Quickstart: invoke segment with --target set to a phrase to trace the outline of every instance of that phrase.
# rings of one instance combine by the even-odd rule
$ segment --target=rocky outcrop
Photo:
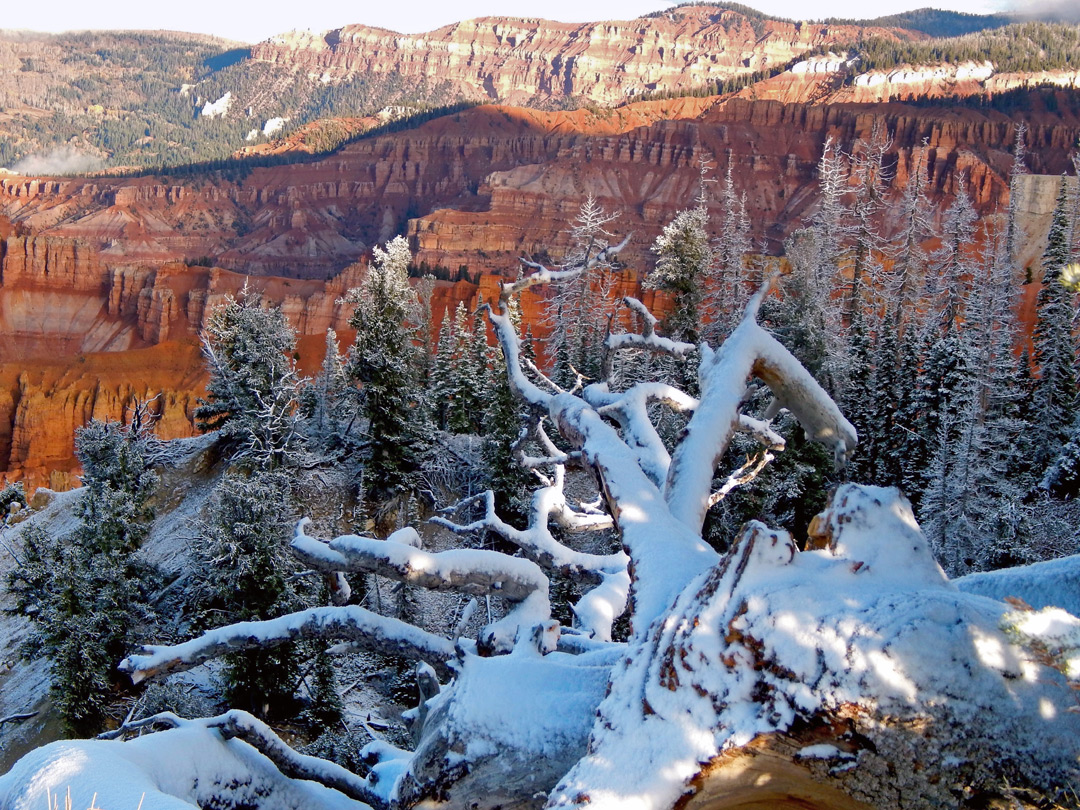
[[[694,87],[780,66],[812,48],[850,42],[869,36],[921,40],[925,35],[905,30],[754,19],[735,10],[709,6],[686,6],[635,20],[574,24],[535,19],[485,17],[457,23],[415,36],[355,24],[320,34],[297,32],[274,37],[252,48],[252,59],[288,67],[324,82],[337,82],[359,75],[395,75],[407,80],[447,83],[453,93],[518,105],[539,99],[583,98],[606,104],[617,103],[633,95],[652,91]]]
[[[958,172],[964,171],[984,213],[1002,202],[1015,122],[999,112],[897,104],[808,104],[716,97],[640,104],[603,112],[548,113],[489,105],[432,121],[416,129],[356,142],[321,160],[254,170],[235,182],[216,175],[165,183],[159,178],[34,181],[22,178],[0,178],[0,208],[27,236],[10,237],[4,273],[42,278],[50,266],[93,265],[86,250],[94,247],[107,284],[118,267],[128,273],[177,261],[192,264],[204,260],[243,273],[326,279],[360,258],[372,245],[402,231],[411,234],[419,261],[455,276],[463,264],[474,279],[484,272],[513,272],[521,252],[559,257],[567,241],[563,232],[590,191],[608,209],[622,212],[621,231],[635,231],[635,242],[625,255],[630,267],[646,267],[648,246],[667,220],[696,197],[699,160],[710,159],[720,176],[730,163],[737,184],[746,191],[757,234],[776,245],[814,204],[816,163],[828,136],[848,150],[880,120],[892,134],[897,184],[902,185],[915,154],[927,160],[935,195],[949,195]],[[1033,172],[1051,174],[1067,169],[1068,154],[1080,132],[1080,104],[1063,93],[1057,111],[1030,118],[1029,153]],[[47,261],[48,250],[27,251],[24,241],[43,237],[77,241],[58,243],[74,255],[68,264]],[[145,306],[163,311],[165,320],[179,317],[178,305],[150,293]]]

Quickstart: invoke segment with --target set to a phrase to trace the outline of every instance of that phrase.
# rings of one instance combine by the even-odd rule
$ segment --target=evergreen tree
[[[294,519],[289,478],[281,471],[256,471],[250,474],[230,472],[222,479],[215,493],[212,522],[205,527],[197,544],[192,591],[198,613],[197,624],[203,628],[243,621],[273,618],[305,606],[305,598],[287,576],[296,566],[288,550]],[[289,710],[299,672],[296,645],[289,644],[270,649],[248,651],[227,656],[224,674],[226,694],[231,705],[263,715]]]
[[[954,200],[946,210],[941,229],[941,244],[931,257],[930,271],[934,286],[931,294],[936,300],[936,310],[947,324],[951,324],[959,317],[968,293],[976,262],[972,254],[977,216],[967,191],[964,176],[958,178],[958,187]]]
[[[1063,177],[1053,214],[1047,247],[1042,260],[1043,270],[1042,285],[1037,298],[1036,320],[1032,340],[1034,352],[1032,359],[1037,372],[1033,387],[1031,416],[1033,441],[1032,458],[1034,468],[1039,476],[1045,473],[1069,437],[1073,419],[1077,388],[1075,368],[1076,354],[1072,331],[1074,312],[1073,294],[1061,282],[1061,274],[1069,259],[1068,189]]]
[[[613,282],[610,264],[599,264],[586,269],[575,277],[550,286],[549,295],[544,304],[544,319],[550,330],[547,346],[548,355],[552,360],[552,379],[565,389],[573,386],[577,372],[590,379],[597,379],[600,373],[601,344],[606,333],[608,312],[611,308],[611,291]],[[606,213],[590,194],[582,205],[570,233],[570,247],[560,266],[563,270],[584,267],[609,245],[610,234],[604,227],[617,217]]]
[[[358,441],[353,431],[356,419],[358,404],[357,391],[349,382],[344,359],[340,351],[336,333],[333,329],[327,329],[324,356],[319,375],[301,390],[299,401],[300,412],[303,417],[303,435],[308,445],[329,460],[339,460],[357,447]]]
[[[510,388],[504,358],[501,351],[494,355],[488,372],[484,412],[485,438],[483,457],[487,474],[487,486],[494,492],[497,507],[501,515],[517,525],[523,525],[527,512],[530,490],[536,483],[535,477],[522,467],[513,448],[519,446],[526,423],[526,417],[521,403]],[[511,304],[510,317],[517,327],[521,317],[515,300]],[[532,353],[531,343],[523,340],[521,350],[525,358]]]
[[[366,418],[369,442],[366,458],[366,478],[371,484],[369,492],[380,502],[396,501],[406,494],[427,438],[428,427],[425,423],[417,377],[417,351],[413,343],[415,329],[409,325],[415,317],[417,302],[408,282],[408,269],[411,258],[407,240],[399,235],[383,248],[376,247],[369,271],[360,287],[350,292],[347,300],[356,305],[350,324],[357,332],[349,367],[350,376],[362,385],[363,414]]]
[[[437,348],[428,382],[428,398],[432,404],[432,418],[438,430],[447,430],[453,393],[456,384],[454,362],[454,333],[449,312],[444,310],[438,336]]]
[[[247,458],[260,467],[272,468],[284,464],[300,447],[299,415],[296,410],[298,382],[292,355],[295,349],[295,335],[279,307],[263,308],[259,294],[250,293],[245,289],[238,300],[227,295],[225,304],[210,314],[203,340],[203,349],[210,377],[207,387],[208,399],[200,399],[195,412],[196,426],[203,431],[217,430],[234,456]]]
[[[1007,216],[1006,249],[1009,260],[1015,263],[1017,255],[1016,243],[1018,235],[1018,214],[1020,191],[1020,177],[1027,173],[1026,160],[1026,144],[1027,124],[1021,121],[1015,128],[1014,137],[1013,162],[1009,177],[1009,184],[1010,192]]]
[[[674,299],[672,309],[665,319],[665,333],[674,340],[697,343],[700,336],[700,320],[704,282],[712,262],[710,243],[707,233],[708,215],[704,205],[679,211],[655,241],[652,249],[657,258],[653,272],[645,280],[646,288],[668,291]]]
[[[741,317],[750,294],[747,284],[745,265],[747,255],[752,251],[751,224],[746,208],[746,195],[736,193],[732,172],[732,162],[729,154],[728,168],[720,194],[720,218],[718,224],[719,235],[713,240],[708,292],[704,303],[705,327],[705,340],[717,347],[736,325]]]
[[[879,119],[874,125],[869,140],[858,140],[852,158],[851,172],[856,182],[855,198],[851,210],[852,225],[851,232],[853,244],[847,318],[854,327],[855,312],[865,310],[867,291],[864,287],[878,279],[882,270],[881,258],[885,244],[881,231],[880,215],[885,207],[884,195],[890,179],[884,164],[885,155],[891,147],[891,141]]]
[[[147,503],[159,479],[149,468],[148,455],[152,437],[143,431],[96,420],[76,432],[76,452],[82,466],[84,490],[78,505],[79,524],[69,537],[52,537],[39,530],[26,533],[20,566],[9,575],[9,590],[15,597],[15,611],[34,620],[34,633],[26,651],[36,656],[44,650],[49,656],[54,703],[67,732],[84,736],[102,729],[111,697],[131,683],[115,669],[151,618],[146,595],[155,582],[153,572],[137,559],[136,553],[145,536],[151,513]]]
[[[897,209],[899,213],[898,238],[892,250],[893,258],[892,270],[885,282],[886,307],[895,310],[898,327],[903,331],[922,327],[915,304],[924,291],[927,280],[926,275],[927,257],[922,245],[935,234],[932,222],[932,211],[930,202],[926,195],[926,161],[925,154],[928,150],[924,141],[923,148],[912,158],[916,162]]]

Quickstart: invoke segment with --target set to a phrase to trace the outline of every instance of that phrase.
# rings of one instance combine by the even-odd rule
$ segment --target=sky
[[[102,3],[79,0],[46,0],[42,2],[11,1],[0,15],[0,27],[51,32],[90,29],[165,29],[212,34],[251,43],[291,30],[327,30],[358,22],[406,33],[422,33],[452,22],[487,15],[533,17],[573,22],[631,18],[674,5],[662,0],[421,0],[346,2],[342,0],[185,0],[181,2],[160,2],[156,0],[112,0]],[[879,16],[928,5],[962,11],[985,13],[1031,5],[1030,0],[878,0],[872,4],[862,0],[821,0],[809,4],[803,0],[742,0],[745,4],[774,15],[793,19]],[[1072,5],[1075,0],[1037,0]]]

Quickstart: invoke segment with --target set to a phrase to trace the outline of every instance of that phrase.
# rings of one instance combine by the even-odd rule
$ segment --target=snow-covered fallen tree
[[[292,549],[305,566],[338,577],[368,572],[420,587],[500,599],[506,610],[468,637],[463,619],[449,638],[350,605],[319,608],[273,620],[222,627],[180,645],[146,647],[121,665],[137,680],[186,669],[224,652],[304,638],[336,640],[417,659],[422,704],[413,712],[413,751],[372,743],[364,753],[372,769],[361,778],[292,754],[272,731],[244,715],[185,723],[168,716],[139,722],[179,726],[132,742],[61,743],[33,755],[0,783],[0,807],[31,807],[60,783],[31,774],[55,772],[68,752],[83,762],[128,762],[162,790],[189,803],[209,801],[163,773],[192,774],[216,750],[221,764],[251,762],[252,780],[321,781],[351,801],[389,809],[440,801],[456,807],[514,806],[668,808],[690,793],[689,806],[725,807],[756,800],[767,806],[940,807],[1027,788],[1047,792],[1078,782],[1079,718],[1067,679],[1034,638],[1038,623],[1029,623],[1022,638],[1003,603],[957,591],[938,567],[900,492],[845,484],[814,523],[804,551],[785,533],[751,522],[728,553],[720,556],[701,537],[708,506],[755,473],[757,462],[717,472],[736,431],[760,441],[762,458],[784,446],[769,424],[740,412],[754,377],[842,462],[857,444],[854,430],[810,374],[755,321],[764,290],[752,299],[741,322],[718,350],[660,338],[639,302],[627,302],[646,322],[640,335],[608,335],[603,366],[608,378],[567,392],[528,370],[509,316],[509,300],[529,285],[558,282],[583,271],[530,266],[531,274],[505,288],[490,318],[502,349],[511,386],[531,414],[529,435],[547,456],[520,458],[543,477],[525,530],[502,522],[489,498],[479,519],[454,531],[490,530],[518,548],[519,556],[479,551],[425,552],[411,529],[381,541],[346,535],[324,544],[299,525]],[[697,396],[651,379],[617,391],[610,376],[619,352],[642,349],[699,360]],[[614,527],[622,543],[617,554],[585,554],[561,542],[553,524],[568,532]],[[550,582],[558,574],[582,588],[572,628],[552,618]],[[572,504],[565,491],[567,466],[591,469],[602,493],[598,504]],[[652,419],[657,404],[684,414],[686,426],[669,453]],[[627,642],[613,641],[613,622],[626,613],[631,629]]]

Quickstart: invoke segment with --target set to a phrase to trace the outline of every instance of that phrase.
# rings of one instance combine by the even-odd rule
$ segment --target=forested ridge
[[[393,115],[406,118],[472,101],[445,81],[406,79],[396,72],[372,73],[324,82],[303,69],[251,59],[249,48],[207,37],[167,32],[91,32],[45,36],[0,32],[0,109],[6,111],[0,129],[0,165],[31,173],[79,173],[114,167],[149,169],[221,162],[245,145],[258,144],[321,119],[371,116],[384,109],[401,108]],[[856,23],[882,25],[922,24],[935,38],[921,42],[901,42],[877,38],[845,45],[859,58],[857,71],[886,70],[901,66],[991,61],[997,71],[1031,72],[1075,68],[1078,46],[1076,26],[1036,21],[999,26],[1000,18],[914,12],[910,15]],[[634,100],[731,93],[781,73],[809,52],[784,64],[769,66],[740,77],[636,94]],[[716,7],[736,25],[749,24],[759,36],[770,17],[736,4]],[[316,152],[332,150],[347,137],[328,126],[314,130],[306,147]],[[582,106],[584,98],[535,97],[530,103],[543,108]],[[984,29],[945,39],[958,26]],[[663,14],[680,14],[677,7]],[[34,162],[18,163],[33,155]]]

